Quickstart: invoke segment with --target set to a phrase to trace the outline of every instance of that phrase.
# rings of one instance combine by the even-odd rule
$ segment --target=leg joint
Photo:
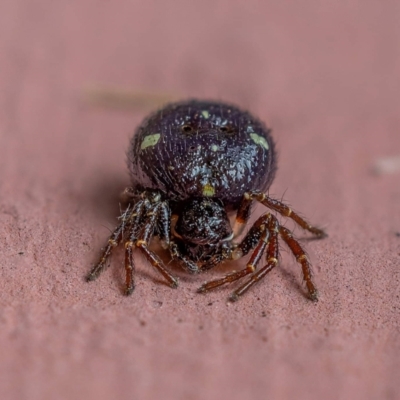
[[[292,213],[292,209],[289,207],[288,206],[286,210],[285,210],[284,214],[286,217],[290,217]]]
[[[247,270],[251,271],[249,272],[251,273],[255,272],[256,268],[253,264],[248,264],[247,266]]]
[[[266,197],[265,193],[259,193],[257,196],[257,200],[260,202],[264,201]]]
[[[298,262],[302,262],[303,260],[307,261],[308,259],[308,258],[306,254],[303,254],[299,256],[298,255],[297,260]]]
[[[109,239],[108,243],[113,247],[116,247],[118,245],[117,241],[113,239]]]
[[[134,242],[130,241],[127,241],[125,244],[125,249],[130,249],[134,246]]]
[[[270,257],[268,260],[268,264],[275,264],[275,266],[278,262],[278,259],[274,257]]]

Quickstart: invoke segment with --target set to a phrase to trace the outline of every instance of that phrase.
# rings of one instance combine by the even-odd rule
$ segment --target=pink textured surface
[[[378,157],[400,154],[400,6],[398,2],[344,0],[333,2],[301,1],[232,1],[172,2],[41,1],[3,0],[0,7],[0,290],[0,394],[2,399],[96,398],[177,399],[396,399],[400,398],[400,299],[400,236],[400,174],[373,176],[369,168]],[[330,238],[305,243],[313,259],[316,280],[321,294],[319,304],[312,304],[302,294],[300,268],[285,252],[282,265],[236,304],[226,303],[230,288],[200,296],[194,291],[204,280],[224,274],[223,268],[193,278],[176,270],[182,285],[175,291],[160,283],[158,275],[138,256],[137,289],[130,299],[120,295],[123,280],[122,253],[114,257],[112,266],[94,283],[85,283],[83,278],[116,221],[119,191],[128,183],[124,157],[129,137],[146,112],[125,113],[88,108],[80,98],[85,85],[98,82],[145,92],[168,92],[190,97],[226,99],[253,110],[273,128],[280,156],[278,176],[270,192],[286,199],[313,222],[326,227]]]

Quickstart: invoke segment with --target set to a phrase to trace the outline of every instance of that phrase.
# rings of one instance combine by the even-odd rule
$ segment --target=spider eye
[[[181,127],[182,132],[187,133],[189,133],[193,132],[193,127],[190,125],[186,124]]]

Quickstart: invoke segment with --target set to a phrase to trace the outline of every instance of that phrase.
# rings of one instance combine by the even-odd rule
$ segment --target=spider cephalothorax
[[[211,268],[228,259],[236,260],[251,252],[250,258],[245,268],[204,284],[198,291],[204,292],[251,275],[247,282],[238,287],[230,298],[235,300],[277,265],[279,252],[278,237],[282,238],[301,265],[309,296],[313,300],[317,300],[317,291],[311,277],[310,263],[304,250],[288,229],[280,225],[276,217],[268,212],[260,216],[240,241],[239,236],[249,218],[253,202],[260,202],[268,208],[295,221],[299,226],[320,238],[326,235],[322,230],[311,225],[283,203],[269,197],[265,194],[274,179],[276,168],[275,146],[269,131],[262,122],[250,114],[232,105],[209,101],[188,101],[168,105],[147,118],[138,129],[132,140],[128,153],[128,165],[133,186],[126,191],[129,199],[128,206],[121,216],[119,225],[111,235],[100,259],[88,276],[88,280],[94,280],[105,267],[113,248],[124,241],[125,246],[126,294],[132,293],[134,286],[134,249],[138,248],[174,288],[178,281],[172,276],[158,256],[148,248],[153,236],[158,236],[173,259],[189,272],[196,273]],[[236,223],[232,228],[227,213],[236,213]],[[257,272],[257,266],[265,254],[264,264]]]
[[[175,227],[175,235],[179,237],[183,240],[198,245],[214,245],[227,240],[232,239],[232,230],[228,216],[223,205],[220,201],[206,198],[195,198],[185,201],[181,210],[179,211],[178,218]]]

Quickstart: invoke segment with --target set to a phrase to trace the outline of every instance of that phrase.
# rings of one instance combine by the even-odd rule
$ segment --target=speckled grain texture
[[[370,169],[376,158],[400,154],[400,4],[393,1],[272,2],[240,1],[165,2],[45,1],[2,0],[0,7],[0,392],[1,399],[170,399],[400,399],[400,338],[399,333],[400,233],[400,174],[373,176]],[[168,93],[184,97],[224,99],[250,109],[272,127],[279,154],[279,170],[271,193],[284,198],[315,223],[327,228],[329,239],[307,242],[321,296],[319,303],[314,305],[303,297],[299,267],[285,251],[281,266],[236,304],[227,303],[229,288],[201,296],[194,291],[205,280],[223,273],[223,268],[194,278],[177,271],[182,285],[175,291],[160,283],[158,275],[138,256],[137,290],[130,299],[120,295],[123,281],[122,253],[115,257],[112,267],[92,284],[82,280],[116,220],[119,192],[129,183],[124,157],[131,132],[149,110],[137,110],[131,113],[89,108],[81,99],[84,86],[98,82],[141,92]]]

